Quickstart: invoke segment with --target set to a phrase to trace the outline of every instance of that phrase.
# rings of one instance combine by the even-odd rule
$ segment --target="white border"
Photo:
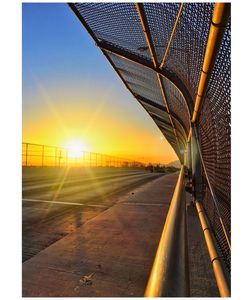
[[[3,299],[21,299],[21,176],[21,67],[21,1],[2,1],[0,15],[1,41],[0,54],[1,78],[1,144],[0,148],[1,168],[0,177],[1,191],[1,265],[0,292]],[[232,48],[232,129],[232,152],[233,156],[232,165],[232,249],[233,253],[232,266],[232,298],[239,299],[245,299],[249,298],[248,288],[249,284],[250,257],[249,226],[249,203],[250,199],[249,182],[250,177],[249,158],[249,120],[250,102],[248,88],[250,84],[248,72],[249,68],[249,42],[250,18],[248,1],[232,1],[232,35],[233,39]],[[53,2],[63,2],[54,0]]]

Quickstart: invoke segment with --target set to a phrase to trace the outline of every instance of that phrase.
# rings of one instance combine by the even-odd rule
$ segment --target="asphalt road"
[[[80,226],[116,203],[120,197],[137,187],[164,175],[159,173],[151,173],[147,171],[141,170],[114,168],[79,169],[73,168],[69,169],[63,168],[37,168],[23,168],[23,174],[22,185],[23,189],[22,214],[23,222],[22,227],[23,247],[22,258],[24,262],[69,233],[73,232]]]

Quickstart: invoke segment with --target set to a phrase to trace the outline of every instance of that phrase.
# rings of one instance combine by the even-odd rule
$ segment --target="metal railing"
[[[75,155],[71,155],[69,149],[62,147],[43,145],[39,144],[27,143],[22,143],[22,166],[28,167],[29,166],[39,166],[46,167],[44,166],[59,167],[73,166],[76,167],[140,167],[145,167],[144,163],[127,159],[121,158],[114,156],[93,152],[81,151]]]
[[[225,273],[225,269],[223,266],[223,261],[217,249],[215,240],[213,236],[213,233],[205,212],[202,205],[199,201],[195,202],[197,212],[199,217],[205,240],[209,254],[210,259],[213,269],[215,277],[219,291],[221,297],[230,297],[230,286],[228,280],[228,279]]]
[[[188,255],[186,225],[186,211],[184,183],[184,166],[182,166],[179,176],[171,202],[159,244],[154,262],[146,289],[145,293],[145,297],[182,297],[189,296],[189,282],[188,259]]]
[[[227,271],[231,273],[231,243],[230,239],[231,227],[231,95],[231,28],[230,3],[217,3],[186,3],[178,5],[173,3],[117,3],[113,5],[81,3],[69,4],[71,8],[116,72],[126,87],[150,115],[169,142],[181,160],[186,149],[189,160],[189,171],[192,175],[192,185],[194,200],[200,201],[206,214],[217,245],[221,253]],[[131,27],[131,15],[134,21]],[[107,13],[110,17],[107,23]]]

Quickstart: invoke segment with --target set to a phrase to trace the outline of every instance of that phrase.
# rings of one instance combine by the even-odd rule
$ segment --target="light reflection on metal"
[[[177,75],[173,73],[169,70],[165,68],[161,69],[157,66],[156,68],[151,60],[144,59],[139,57],[139,56],[129,52],[125,49],[121,49],[115,46],[110,44],[105,41],[101,40],[96,42],[97,45],[102,51],[106,51],[114,54],[124,59],[140,65],[146,68],[148,68],[163,76],[165,78],[171,82],[184,98],[186,106],[187,106],[189,113],[193,113],[193,101],[191,96],[188,90],[181,80],[179,79]]]
[[[147,21],[146,15],[144,10],[143,3],[136,3],[136,6],[143,30],[150,52],[154,66],[155,70],[158,66],[157,58],[152,39],[149,27]],[[167,111],[169,114],[169,118],[172,125],[173,131],[173,132],[175,136],[179,151],[179,157],[182,162],[183,162],[183,155],[181,155],[182,151],[181,150],[179,139],[176,132],[175,126],[171,117],[165,89],[163,84],[161,75],[157,72],[157,76],[160,88],[164,102],[166,106]]]
[[[177,121],[183,131],[186,140],[187,138],[187,133],[185,129],[185,125],[184,125],[182,120],[175,114],[173,112],[169,113],[167,111],[166,106],[163,106],[159,104],[145,98],[138,95],[136,95],[136,99],[140,102],[143,107],[144,107],[146,103],[146,106],[151,106],[154,110],[155,108],[163,112],[167,115],[171,115],[172,118],[176,121]],[[147,108],[144,109],[149,113],[150,113],[150,109],[149,112]]]
[[[218,214],[220,223],[229,248],[231,251],[231,243],[229,238],[229,234],[228,234],[225,226],[221,216],[220,210],[218,205],[218,201],[215,194],[211,183],[207,172],[200,146],[200,144],[201,143],[197,142],[197,146],[200,158],[200,160],[202,164],[206,179],[212,196],[213,201],[215,205],[216,210]],[[193,131],[194,137],[198,142],[198,135],[197,130],[195,126],[193,126]]]
[[[192,127],[190,127],[189,134],[188,135],[187,142],[191,142],[190,141],[192,133]]]
[[[175,22],[170,38],[163,58],[159,68],[162,69],[165,63],[168,52],[174,35],[179,19],[182,11],[183,5],[185,3],[181,3],[179,11],[176,18]]]
[[[167,215],[166,221],[164,226],[159,244],[154,262],[144,296],[147,297],[176,297],[183,296],[181,297],[189,296],[189,283],[188,260],[187,246],[186,225],[186,207],[184,195],[184,166],[182,166]]]
[[[146,20],[146,15],[144,11],[143,3],[136,3],[136,6],[143,30],[147,43],[151,56],[153,64],[154,64],[154,68],[156,68],[158,67],[157,58],[153,44],[152,38],[151,36],[149,27]]]
[[[199,83],[192,119],[192,123],[196,122],[197,114],[202,102],[211,73],[219,48],[221,42],[223,37],[224,28],[228,18],[230,10],[230,3],[215,3],[213,15],[210,28],[204,60]]]
[[[173,84],[177,89],[183,97],[189,113],[192,113],[193,109],[193,102],[189,92],[185,85],[181,81],[175,74],[170,72],[166,69],[160,70],[157,64],[156,53],[155,55],[153,44],[151,38],[149,34],[149,39],[146,38],[149,43],[150,43],[151,47],[150,54],[151,52],[153,62],[153,66],[145,65],[145,60],[141,60],[138,63],[138,57],[128,52],[129,57],[133,56],[132,61],[151,68],[158,74],[164,73],[163,76],[173,83]],[[136,96],[128,84],[124,79],[120,72],[108,55],[106,51],[110,51],[113,53],[117,54],[117,50],[122,57],[127,58],[127,56],[123,54],[127,52],[124,48],[121,52],[117,47],[114,53],[114,45],[110,46],[110,45],[106,43],[106,46],[104,46],[105,42],[97,38],[95,34],[80,13],[73,3],[69,3],[69,5],[72,10],[76,15],[80,21],[94,40],[96,44],[101,50],[104,55],[110,63],[126,87],[136,99]],[[179,140],[174,127],[173,128],[173,132],[175,136],[177,143],[179,151],[173,147],[176,153],[180,160],[183,160],[182,153],[180,146]],[[143,5],[139,3],[135,5],[139,8],[141,7],[142,13],[144,12]],[[143,28],[149,30],[148,26],[144,24]],[[170,122],[174,125],[172,121]]]
[[[227,177],[219,176],[220,170],[228,172],[229,158],[225,163],[223,157],[231,153],[220,149],[215,149],[214,145],[221,141],[215,132],[223,132],[218,121],[219,117],[227,122],[230,109],[228,105],[224,106],[223,101],[228,91],[226,81],[230,84],[230,76],[229,72],[230,60],[229,52],[231,40],[227,38],[231,21],[226,24],[222,44],[218,42],[223,34],[223,28],[219,28],[219,34],[216,27],[220,27],[224,14],[226,19],[229,4],[220,3],[210,4],[200,4],[184,3],[188,8],[175,23],[179,25],[175,27],[176,34],[168,51],[164,65],[161,70],[155,51],[159,40],[164,41],[164,34],[155,21],[155,14],[151,14],[156,4],[148,5],[138,4],[137,6],[145,10],[145,18],[139,18],[147,21],[150,28],[143,26],[144,34],[141,28],[134,2],[130,4],[118,4],[108,8],[103,4],[98,4],[98,10],[93,11],[88,4],[78,4],[69,4],[72,9],[99,47],[129,91],[146,109],[178,155],[180,156],[174,133],[178,135],[180,144],[191,140],[192,132],[190,124],[192,118],[194,118],[194,125],[202,121],[207,130],[199,132],[199,139],[197,138],[200,147],[204,145],[208,136],[209,126],[214,121],[211,117],[212,113],[204,116],[204,109],[202,105],[202,98],[206,92],[206,85],[211,72],[215,75],[221,87],[215,83],[216,79],[210,77],[209,86],[214,86],[213,92],[218,89],[218,101],[207,97],[205,102],[213,112],[217,104],[220,103],[220,112],[213,114],[218,117],[215,121],[216,130],[210,132],[213,136],[207,149],[202,148],[205,161],[213,162],[212,173],[207,174],[208,169],[204,167],[205,173],[204,177],[197,173],[201,183],[197,180],[195,185],[204,186],[209,195],[209,204],[212,208],[208,211],[213,230],[219,237],[217,241],[220,247],[226,245],[226,252],[223,252],[224,261],[228,264],[226,240],[222,234],[226,232],[221,217],[213,219],[213,215],[217,215],[217,208],[213,204],[216,199],[213,192],[219,187],[228,191],[229,182],[227,173]],[[162,101],[150,103],[148,99],[140,99],[148,94],[143,93],[152,82],[156,91],[164,94],[164,86],[168,96],[165,100],[170,100],[168,108],[163,106]],[[134,67],[139,73],[134,76],[143,77],[147,74],[151,75],[153,70],[159,81],[150,80],[134,91],[130,83],[134,81],[130,71],[130,66]],[[179,91],[183,97],[190,113],[188,117],[190,122],[184,122],[187,113],[184,106],[173,105],[172,99],[169,95],[169,82],[173,83],[175,89]],[[171,13],[172,9],[171,5],[165,7],[159,5],[157,9],[164,10],[164,18],[159,14],[160,23],[165,24],[172,17]],[[191,156],[191,142],[189,142],[188,154],[190,167],[192,163]],[[230,205],[230,192],[221,197]],[[146,30],[153,35],[145,38],[152,47],[146,45],[144,35]],[[225,133],[225,143],[230,143],[230,137],[228,129]],[[226,226],[229,219],[222,209],[221,213]],[[196,155],[199,162],[199,168],[201,171],[201,162],[197,148]],[[166,127],[158,118],[166,118]],[[175,31],[171,27],[168,35],[173,35]],[[110,22],[106,18],[111,8]],[[213,45],[213,36],[217,36],[217,42]],[[217,56],[215,68],[211,62]],[[185,139],[180,137],[183,127]],[[212,7],[214,7],[213,19],[211,26]],[[195,104],[197,110],[193,113],[194,102],[198,99]],[[171,111],[172,123],[169,118],[169,109]],[[197,87],[199,87],[198,98],[196,99]],[[124,25],[121,31],[117,25]],[[186,68],[178,67],[179,62]],[[202,70],[203,78],[200,78],[200,70]],[[183,55],[183,62],[181,55],[177,55],[180,51]],[[132,16],[135,23],[130,23]],[[132,30],[133,34],[125,36]],[[220,221],[223,229],[219,226],[216,230]],[[171,133],[168,132],[171,127],[173,128]],[[178,39],[174,39],[178,32]],[[219,48],[219,55],[215,54]],[[226,213],[230,214],[230,207]],[[164,43],[163,52],[166,45],[165,41]],[[214,51],[207,52],[209,48]],[[229,96],[225,101],[230,101]],[[207,53],[204,61],[204,53]],[[175,41],[177,46],[173,47]],[[155,117],[157,113],[159,117]]]
[[[230,297],[230,291],[229,284],[228,284],[226,276],[225,276],[221,262],[221,258],[217,252],[211,229],[207,220],[206,215],[201,203],[197,201],[196,202],[196,207],[205,239],[209,254],[214,273],[219,291],[221,297]]]

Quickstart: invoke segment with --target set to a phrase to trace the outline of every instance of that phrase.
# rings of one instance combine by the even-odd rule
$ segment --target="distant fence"
[[[140,162],[99,153],[90,152],[82,151],[75,156],[70,154],[70,149],[60,147],[44,145],[28,143],[22,143],[22,166],[46,166],[63,167],[67,166],[84,167],[145,167],[145,164]]]

